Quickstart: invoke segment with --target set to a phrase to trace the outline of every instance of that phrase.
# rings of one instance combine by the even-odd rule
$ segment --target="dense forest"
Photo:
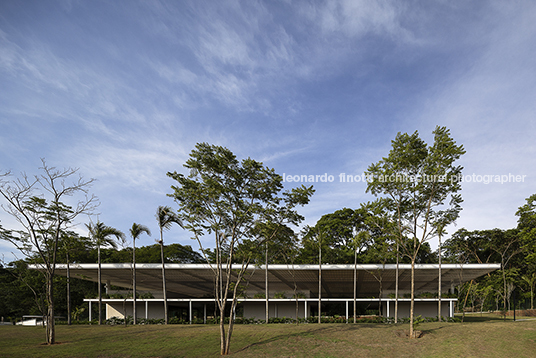
[[[39,262],[38,257],[10,262],[0,266],[0,315],[5,321],[20,319],[24,315],[42,315],[45,309],[45,294],[46,284],[42,273],[35,270],[29,270],[27,267],[29,263]],[[70,282],[72,309],[73,320],[88,319],[87,304],[82,303],[84,298],[97,298],[97,283],[71,277]],[[165,263],[199,263],[204,262],[203,257],[189,246],[184,246],[176,243],[164,246]],[[75,244],[70,249],[70,263],[97,263],[97,249],[91,246],[91,241],[86,238],[76,236]],[[66,317],[67,313],[67,278],[56,274],[54,296],[58,316]],[[110,248],[101,249],[101,263],[132,263],[132,247],[119,250]],[[153,245],[136,248],[136,255],[138,263],[161,263],[160,244]],[[58,264],[67,262],[64,250],[59,250]]]

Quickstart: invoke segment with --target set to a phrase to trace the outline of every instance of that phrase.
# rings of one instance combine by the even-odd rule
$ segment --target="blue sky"
[[[155,234],[140,240],[141,245],[153,244],[158,232],[154,213],[158,205],[173,205],[167,171],[180,171],[195,143],[204,142],[228,147],[240,158],[251,157],[283,174],[334,175],[334,182],[314,184],[317,190],[310,204],[300,211],[312,225],[323,215],[344,207],[357,208],[361,203],[372,199],[363,183],[339,183],[339,173],[359,174],[386,155],[397,132],[419,133],[430,144],[435,125],[448,126],[454,139],[468,151],[460,161],[466,175],[527,175],[522,183],[463,183],[464,206],[455,229],[511,228],[516,225],[515,211],[535,190],[536,41],[536,3],[529,1],[284,1],[4,1],[0,2],[0,170],[36,174],[42,157],[50,166],[79,168],[83,177],[97,179],[91,191],[100,198],[99,220],[126,232],[134,221],[149,226]],[[175,228],[166,234],[166,241],[196,246],[187,233]],[[0,212],[0,220],[5,228],[14,228],[14,220]],[[0,251],[8,262],[14,249],[0,242]]]

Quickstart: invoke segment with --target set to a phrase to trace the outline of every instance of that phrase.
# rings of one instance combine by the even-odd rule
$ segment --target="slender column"
[[[133,239],[133,261],[132,265],[133,281],[133,324],[136,325],[137,323],[137,305],[136,298],[137,300],[136,294],[137,296],[136,285],[136,275],[135,254],[135,239]]]
[[[89,301],[89,320],[91,323],[92,319],[92,303],[93,302]]]
[[[204,305],[204,324],[206,324],[207,317],[206,312],[206,302]]]
[[[193,301],[189,300],[189,322],[191,325],[192,321],[192,302]]]
[[[439,257],[438,287],[438,321],[441,322],[441,318],[442,314],[441,309],[441,301],[442,295],[441,297],[442,285],[442,276],[441,263],[442,265],[441,256],[442,258],[441,251],[441,234],[439,234],[438,259]]]
[[[353,292],[353,322],[356,323],[356,308],[357,280],[357,245],[355,250],[354,257],[354,270],[353,285],[354,283]]]
[[[266,240],[265,255],[265,312],[266,324],[268,324],[269,318],[269,297],[268,276],[268,243]]]
[[[348,317],[349,319],[348,311],[349,307],[348,309],[348,299],[346,302],[346,323],[348,323]]]
[[[322,279],[322,270],[321,272],[322,263],[321,252],[322,254],[321,247],[321,239],[319,236],[319,284],[318,303],[318,322],[320,325],[321,321],[321,295],[322,287],[321,283]]]
[[[389,317],[390,317],[390,301],[388,300],[386,300],[386,316]]]
[[[308,306],[307,301],[308,303],[307,298],[304,302],[304,307],[305,311],[304,314],[304,318],[307,319],[308,317]]]
[[[147,321],[148,317],[148,302],[149,301],[145,300],[145,318]]]
[[[454,307],[453,302],[455,301],[451,300],[450,301],[450,316],[451,318],[454,317]]]
[[[398,321],[398,303],[399,294],[398,290],[399,286],[399,243],[397,239],[397,245],[396,266],[396,270],[395,277],[396,275],[395,282],[395,315],[394,322],[397,323]]]

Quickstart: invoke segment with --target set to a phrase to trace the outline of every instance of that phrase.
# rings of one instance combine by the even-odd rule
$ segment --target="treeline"
[[[512,309],[514,290],[517,295],[517,308],[534,308],[534,292],[536,284],[536,219],[535,208],[536,194],[527,199],[527,203],[518,210],[519,224],[516,228],[505,230],[497,229],[470,231],[463,228],[455,232],[442,246],[443,263],[500,263],[502,268],[476,280],[468,282],[457,288],[460,308],[467,306],[473,311]],[[243,255],[253,255],[256,264],[264,264],[267,256],[269,264],[314,264],[319,262],[319,252],[322,251],[322,264],[353,264],[382,263],[389,264],[396,263],[396,240],[386,236],[384,231],[375,229],[373,217],[363,208],[355,209],[345,208],[323,216],[314,227],[307,227],[299,234],[287,227],[281,227],[276,236],[254,252],[242,246],[239,251]],[[0,268],[0,315],[6,320],[20,317],[24,314],[41,315],[45,305],[44,294],[46,286],[41,272],[27,269],[28,263],[39,262],[39,257],[30,259],[14,261]],[[74,319],[88,316],[82,299],[97,296],[97,283],[71,278],[71,295]],[[70,233],[69,259],[71,263],[97,263],[97,250],[90,239]],[[165,263],[206,263],[205,257],[190,246],[176,243],[164,246]],[[120,249],[101,248],[101,263],[132,263],[132,246]],[[160,244],[136,247],[136,263],[161,263]],[[66,277],[55,276],[55,302],[60,316],[66,316]],[[437,263],[439,251],[432,251],[429,244],[425,243],[419,252],[417,263]],[[58,252],[58,263],[66,263],[67,257],[62,237]],[[209,261],[215,262],[214,251],[205,249]],[[410,263],[410,259],[401,253],[399,263]],[[323,233],[321,242],[313,233],[319,231]],[[412,245],[411,240],[407,240],[406,245]],[[239,262],[241,254],[234,258]]]
[[[469,306],[472,311],[503,310],[510,310],[516,308],[534,309],[534,292],[536,284],[536,194],[526,199],[526,204],[520,207],[516,213],[518,217],[518,224],[516,228],[506,230],[496,229],[469,231],[463,228],[457,231],[445,242],[444,251],[445,260],[452,263],[501,263],[501,269],[473,281],[468,282],[459,288],[459,304],[463,307]]]
[[[17,260],[0,266],[0,315],[5,321],[20,320],[23,315],[42,315],[46,307],[45,295],[46,285],[44,276],[41,272],[28,269],[28,264],[40,262],[39,257]],[[83,299],[97,297],[97,283],[75,278],[70,278],[70,289],[73,319],[88,319],[87,304],[83,304]],[[176,243],[164,246],[164,257],[166,263],[201,263],[205,262],[204,258],[189,246]],[[97,263],[97,249],[92,247],[90,239],[76,236],[76,240],[71,239],[72,244],[69,251],[69,258],[71,263]],[[54,298],[58,316],[67,317],[67,277],[55,275],[54,280],[55,289]],[[101,250],[101,262],[106,263],[132,263],[132,248],[128,247],[119,250],[107,248]],[[155,244],[136,248],[136,258],[138,263],[161,263],[160,244]],[[66,263],[66,251],[59,249],[58,254],[58,263]]]

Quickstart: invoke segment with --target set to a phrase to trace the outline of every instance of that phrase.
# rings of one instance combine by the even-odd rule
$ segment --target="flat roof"
[[[214,292],[214,272],[210,264],[179,264],[167,263],[166,268],[166,285],[170,298],[193,298],[212,297]],[[270,292],[285,292],[293,291],[295,281],[298,292],[310,292],[312,297],[318,296],[319,265],[275,265],[268,265],[268,283]],[[357,266],[357,297],[368,297],[377,296],[379,292],[379,277],[382,277],[383,292],[395,291],[396,264],[365,264]],[[322,264],[322,297],[353,297],[354,264],[338,265]],[[500,268],[500,264],[442,264],[442,290],[446,291],[451,287],[487,274]],[[162,264],[136,263],[137,289],[141,291],[162,291]],[[127,288],[132,287],[132,263],[102,263],[101,267],[102,283],[109,281],[112,285]],[[439,264],[415,264],[415,292],[437,292]],[[265,274],[264,265],[260,266],[250,265],[242,282],[248,286],[246,292],[265,292]],[[98,282],[98,264],[92,263],[70,264],[71,277]],[[399,264],[399,293],[410,292],[411,276],[411,264]],[[67,264],[56,264],[56,271],[58,275],[66,276]],[[239,270],[242,265],[233,265],[233,270]],[[29,265],[30,268],[39,269],[39,265]]]

